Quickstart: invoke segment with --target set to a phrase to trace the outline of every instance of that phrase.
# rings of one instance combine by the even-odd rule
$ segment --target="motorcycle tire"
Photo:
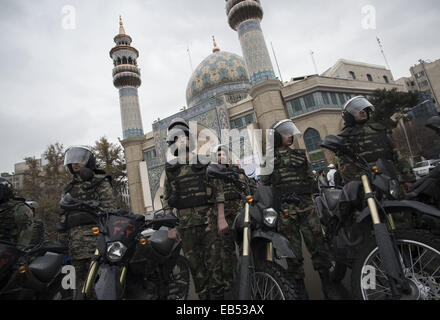
[[[412,293],[401,296],[401,300],[440,300],[440,257],[440,240],[427,231],[421,230],[396,230],[394,236],[396,240],[400,258],[404,265],[403,269],[405,277],[408,278]],[[378,249],[374,236],[364,243],[363,248],[359,253],[354,261],[351,278],[351,283],[352,293],[355,299],[360,300],[384,300],[391,299],[391,292],[378,253]],[[433,274],[429,274],[433,270]]]
[[[251,276],[251,300],[302,300],[308,295],[302,290],[305,290],[296,286],[292,279],[282,267],[272,262],[264,261],[263,263],[259,263],[255,268],[255,272]]]
[[[179,255],[177,259],[171,275],[169,286],[169,291],[168,300],[187,300],[189,291],[190,283],[190,270],[189,263],[186,258],[181,255]]]

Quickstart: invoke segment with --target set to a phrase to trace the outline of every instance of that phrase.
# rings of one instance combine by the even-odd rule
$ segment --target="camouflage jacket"
[[[0,205],[0,240],[15,243],[20,247],[24,247],[28,246],[32,243],[33,233],[33,212],[23,201],[17,200],[10,200]]]
[[[398,159],[391,134],[387,131],[385,127],[379,124],[371,123],[373,124],[367,124],[362,127],[351,127],[347,128],[340,133],[339,136],[343,137],[348,143],[352,145],[357,153],[365,158],[371,167],[375,165],[377,160],[381,158],[388,160],[394,163],[399,174],[399,181],[404,182],[415,180],[415,176],[411,173],[411,169],[408,162],[404,159]],[[339,161],[339,165],[340,171],[344,184],[356,179],[360,179],[360,172],[353,164],[346,162],[342,157]]]
[[[260,180],[263,185],[272,186],[282,191],[287,190],[299,194],[311,194],[312,190],[312,185],[314,180],[312,170],[307,158],[305,150],[294,149],[290,149],[285,152],[280,153],[277,150],[274,155],[274,166],[272,174],[268,175],[260,175]]]
[[[173,208],[180,209],[210,205],[211,206],[217,203],[224,202],[225,200],[222,184],[218,183],[218,181],[209,177],[207,174],[207,165],[196,164],[196,165],[181,164],[171,165],[167,164],[165,170],[166,173],[164,186],[163,205],[164,210]]]

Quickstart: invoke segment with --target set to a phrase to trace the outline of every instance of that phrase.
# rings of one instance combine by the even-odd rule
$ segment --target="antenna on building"
[[[319,75],[319,73],[316,63],[314,56],[314,52],[311,50],[310,49],[310,54],[312,59],[315,71],[315,73]]]
[[[194,71],[192,62],[190,50],[189,45],[187,45],[187,50],[189,58],[190,66],[192,74]]]
[[[384,58],[386,65],[389,71],[390,69],[391,71],[391,69],[388,62],[384,52],[382,44],[379,38],[377,37],[376,37],[382,54]]]
[[[280,78],[281,82],[284,82],[282,77],[279,65],[276,54],[275,53],[274,46],[273,48],[273,44],[271,41],[271,44],[273,52],[274,57],[277,65],[278,71]]]

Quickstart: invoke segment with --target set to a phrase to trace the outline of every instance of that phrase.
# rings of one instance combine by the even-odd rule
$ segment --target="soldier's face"
[[[292,136],[287,136],[281,135],[282,139],[282,144],[287,147],[292,145],[293,143],[293,141],[294,137]]]
[[[354,115],[355,120],[356,122],[360,122],[368,120],[368,114],[365,110],[361,110],[361,111]]]
[[[228,159],[226,154],[223,150],[219,150],[217,153],[217,160],[219,164],[228,164]]]
[[[85,167],[85,165],[81,163],[73,163],[72,166],[73,171],[75,172],[79,172],[80,170],[81,169]]]

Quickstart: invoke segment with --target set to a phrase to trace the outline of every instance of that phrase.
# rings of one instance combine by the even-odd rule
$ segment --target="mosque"
[[[368,95],[376,89],[383,89],[405,91],[404,86],[394,81],[391,71],[382,66],[340,59],[337,63],[322,74],[295,78],[283,83],[276,77],[261,26],[264,12],[260,0],[226,0],[226,10],[229,26],[237,32],[242,50],[242,56],[221,50],[214,41],[214,47],[211,54],[199,64],[189,80],[186,90],[187,107],[169,117],[155,121],[152,125],[154,131],[145,133],[143,129],[138,93],[142,81],[138,64],[139,52],[131,46],[132,38],[126,33],[121,19],[119,33],[114,39],[116,46],[109,52],[114,65],[113,74],[113,85],[119,90],[123,136],[122,144],[125,151],[130,198],[131,211],[140,214],[160,209],[165,176],[166,148],[165,139],[168,125],[174,118],[179,117],[189,121],[197,121],[199,129],[207,128],[220,137],[221,129],[232,129],[236,128],[251,134],[256,129],[266,130],[275,121],[289,118],[293,120],[303,135],[295,141],[295,147],[307,150],[309,160],[313,169],[321,169],[334,160],[332,154],[320,148],[321,137],[337,133],[342,129],[341,108],[347,100],[357,95]]]

